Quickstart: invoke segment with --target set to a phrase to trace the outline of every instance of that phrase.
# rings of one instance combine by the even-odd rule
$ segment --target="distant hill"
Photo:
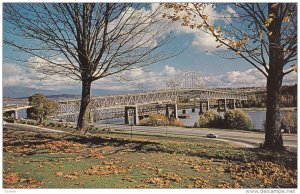
[[[7,87],[3,87],[3,97],[16,98],[26,98],[37,93],[41,93],[45,95],[52,95],[59,94],[59,92],[57,91],[52,90],[48,90],[32,88],[21,86],[9,86]]]
[[[6,86],[8,87],[3,87],[3,98],[13,98],[24,99],[37,93],[41,93],[48,97],[49,98],[55,99],[66,98],[76,98],[81,97],[81,90],[80,88],[76,89],[71,89],[57,90],[51,90],[39,89],[22,86]],[[141,91],[136,90],[132,91],[112,90],[111,90],[92,89],[91,94],[91,96],[105,96],[110,95],[123,94],[141,92]]]
[[[65,94],[61,94],[59,95],[47,95],[47,98],[55,99],[59,99],[74,98],[78,98],[81,96],[79,95],[75,95]]]

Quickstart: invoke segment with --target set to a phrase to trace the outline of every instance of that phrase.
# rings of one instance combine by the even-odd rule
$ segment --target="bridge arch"
[[[207,87],[207,83],[205,81],[202,77],[200,73],[194,72],[183,72],[181,73],[175,74],[171,79],[167,81],[166,86],[167,89],[186,89],[195,88],[199,89],[203,88],[203,89]]]

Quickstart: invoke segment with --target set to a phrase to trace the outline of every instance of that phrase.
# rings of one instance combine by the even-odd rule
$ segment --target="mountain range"
[[[55,90],[49,90],[33,88],[22,86],[7,86],[3,87],[3,98],[18,98],[22,99],[23,98],[27,98],[37,93],[41,93],[48,97],[49,98],[55,98],[53,99],[62,98],[76,98],[81,96],[81,89],[75,90],[77,89],[73,89]],[[92,89],[92,93],[91,91],[92,96],[99,96],[112,95],[130,93],[134,93],[139,91],[131,91],[111,90],[107,91],[109,90]]]

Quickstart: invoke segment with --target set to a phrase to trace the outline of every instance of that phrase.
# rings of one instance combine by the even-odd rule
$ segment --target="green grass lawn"
[[[4,188],[238,188],[297,187],[297,152],[272,153],[255,149],[245,149],[229,143],[207,139],[141,136],[134,135],[131,140],[130,135],[113,133],[99,133],[86,136],[15,130],[4,129],[3,136],[3,174]]]

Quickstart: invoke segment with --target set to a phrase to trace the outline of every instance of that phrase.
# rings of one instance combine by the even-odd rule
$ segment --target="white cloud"
[[[178,72],[180,71],[175,68],[171,66],[167,65],[166,65],[163,70],[163,74],[166,75],[173,75],[177,73],[180,73]]]
[[[205,76],[204,78],[210,87],[250,87],[254,86],[265,87],[266,85],[266,81],[267,81],[263,74],[256,69],[254,68],[244,71],[232,71],[225,73],[227,74],[219,75],[213,75],[213,74]],[[284,77],[283,82],[284,85],[291,85],[297,83],[297,74],[298,73],[294,72]]]
[[[29,68],[15,64],[11,64],[5,63],[3,65],[3,86],[22,86],[40,89],[56,90],[60,90],[65,88],[69,88],[75,85],[76,83],[74,81],[64,77],[56,76],[58,75],[45,77],[45,75],[41,74],[30,68]]]
[[[177,74],[183,71],[170,65],[165,65],[159,72],[149,71],[139,68],[129,71],[122,72],[119,77],[114,77],[112,76],[103,78],[94,82],[92,87],[93,89],[114,90],[141,90],[142,86],[144,90],[164,89],[168,80],[172,78]],[[70,80],[57,77],[51,77],[44,79],[32,69],[28,69],[15,64],[11,64],[3,63],[3,86],[25,86],[39,89],[60,90],[71,88],[76,84]],[[257,69],[253,68],[245,71],[230,71],[224,74],[207,74],[202,77],[207,82],[207,86],[211,88],[220,87],[246,87],[257,86],[261,87],[266,86],[266,78]],[[283,84],[286,85],[291,85],[297,83],[297,72],[293,72],[284,77]]]
[[[172,23],[173,26],[170,28],[173,30],[178,34],[189,34],[194,36],[194,38],[191,44],[200,51],[209,51],[205,54],[210,54],[212,50],[216,50],[215,49],[218,45],[218,44],[215,40],[215,38],[206,31],[202,29],[202,30],[195,28],[190,28],[187,26],[182,26],[180,20],[177,21]],[[211,4],[209,4],[205,9],[203,14],[208,16],[209,23],[213,23],[218,20],[216,18],[225,22],[225,20],[220,17],[225,14],[219,13],[216,8],[216,7]],[[201,24],[203,21],[202,17],[196,16],[194,19],[196,20],[198,24]],[[171,15],[174,13],[170,10],[169,9],[165,10],[169,15]],[[180,12],[176,14],[178,14],[181,18],[185,15],[181,12]],[[231,13],[233,11],[228,8]],[[166,20],[168,20],[167,17]],[[193,5],[188,5],[191,6]]]

